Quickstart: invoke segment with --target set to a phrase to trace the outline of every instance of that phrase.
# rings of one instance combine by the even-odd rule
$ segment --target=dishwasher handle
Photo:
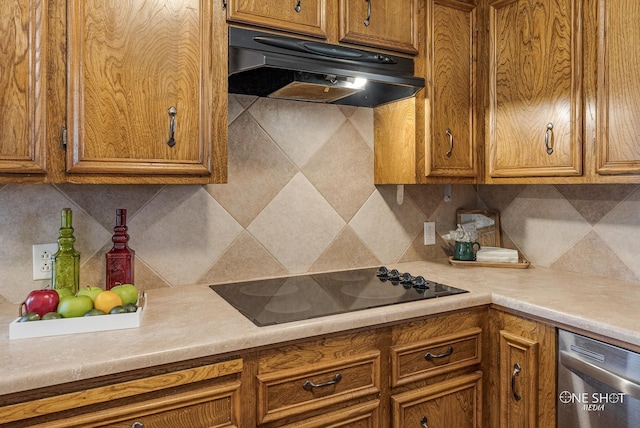
[[[618,391],[640,400],[640,384],[593,364],[576,357],[565,351],[560,351],[560,362],[566,367],[580,372],[613,388]]]

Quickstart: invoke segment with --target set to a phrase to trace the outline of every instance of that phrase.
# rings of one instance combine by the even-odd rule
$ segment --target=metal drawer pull
[[[367,17],[364,21],[364,25],[368,27],[370,25],[371,11],[371,0],[365,0],[367,3]]]
[[[446,136],[450,137],[449,138],[449,150],[445,153],[446,157],[451,157],[452,152],[453,148],[453,136],[451,131],[448,127],[445,131]]]
[[[521,371],[521,367],[517,362],[514,366],[514,370],[512,374],[511,383],[512,394],[513,398],[517,401],[521,401],[521,395],[517,393],[516,388],[516,377]]]
[[[453,351],[454,351],[453,347],[449,346],[448,346],[447,350],[445,353],[439,354],[433,354],[430,352],[426,353],[424,357],[425,360],[430,361],[430,360],[444,358],[449,356],[452,355]]]
[[[170,147],[174,147],[176,143],[174,136],[175,135],[176,121],[175,117],[177,113],[177,109],[173,106],[171,106],[168,110],[168,115],[170,116],[169,131],[169,138],[166,144]]]
[[[318,384],[313,383],[313,382],[308,380],[303,383],[302,387],[307,391],[311,391],[315,388],[320,388],[329,386],[334,385],[341,381],[342,377],[343,376],[339,373],[338,373],[334,376],[333,380]]]
[[[548,123],[546,127],[545,136],[545,145],[547,154],[550,155],[553,153],[553,149],[549,144],[550,137],[549,136],[551,132],[549,132],[553,130],[553,125],[552,123]]]
[[[297,0],[297,3],[295,7],[294,8],[295,12],[299,13],[301,10],[301,0]]]
[[[428,421],[426,417],[427,416],[423,416],[420,421],[423,428],[428,428]]]
[[[144,428],[144,424],[140,422],[137,421],[133,423],[130,428]]]

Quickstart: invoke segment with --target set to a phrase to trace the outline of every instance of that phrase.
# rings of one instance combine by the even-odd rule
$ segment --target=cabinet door
[[[72,0],[68,7],[68,121],[67,172],[74,174],[92,173],[123,174],[192,175],[208,176],[212,174],[211,148],[223,113],[213,101],[220,101],[218,83],[221,77],[217,63],[227,58],[212,58],[212,53],[217,52],[214,44],[211,2],[207,0],[183,0],[176,2],[167,0],[108,2],[97,0]],[[215,44],[227,42],[216,39]]]
[[[433,385],[392,396],[393,428],[418,427],[476,428],[482,427],[481,407],[482,403],[481,387],[482,379],[482,372],[477,372],[472,374],[458,377],[437,383]]]
[[[417,54],[417,36],[418,0],[340,0],[340,41],[375,47],[413,54]]]
[[[496,356],[490,362],[495,365],[490,368],[491,372],[489,377],[491,390],[496,392],[487,397],[486,403],[491,412],[489,426],[504,428],[543,428],[555,426],[556,386],[556,334],[554,328],[545,324],[496,310],[491,312],[491,328],[490,333],[494,339],[491,343],[490,355]]]
[[[490,4],[490,97],[488,133],[488,148],[489,176],[494,177],[565,176],[582,175],[582,81],[581,0],[497,0]]]
[[[599,0],[599,38],[598,49],[599,59],[598,63],[597,126],[597,173],[602,174],[640,174],[640,83],[636,77],[640,74],[640,53],[637,48],[640,37],[638,22],[640,18],[640,9],[637,2],[618,2]]]
[[[46,74],[46,47],[47,43],[46,20],[46,2],[42,0],[16,0],[3,3],[3,10],[0,16],[0,69],[0,141],[0,173],[18,173],[41,174],[45,172],[45,100],[46,82],[43,78]]]
[[[475,93],[476,9],[474,5],[467,3],[433,0],[427,2],[427,29],[428,33],[427,50],[427,81],[432,83],[430,94],[426,100],[426,130],[425,171],[427,176],[466,176],[475,177],[477,173],[477,160],[475,140]]]
[[[229,21],[254,25],[297,33],[316,37],[327,38],[326,0],[229,0],[227,8],[227,15]]]

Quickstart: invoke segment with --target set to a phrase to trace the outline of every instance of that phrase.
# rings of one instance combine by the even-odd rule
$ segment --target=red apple
[[[43,289],[39,290],[35,290],[30,292],[23,303],[26,309],[26,312],[36,312],[40,317],[49,312],[55,312],[59,302],[59,295],[55,290],[49,289]]]

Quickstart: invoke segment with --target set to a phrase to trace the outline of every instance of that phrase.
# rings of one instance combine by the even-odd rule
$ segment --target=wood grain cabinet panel
[[[637,78],[640,73],[640,55],[637,46],[640,41],[640,31],[637,24],[640,19],[640,9],[635,2],[613,1],[600,0],[598,4],[599,28],[598,40],[597,107],[597,173],[603,175],[640,174],[640,83]]]
[[[578,0],[498,0],[490,3],[489,106],[489,121],[487,131],[487,159],[490,177],[577,176],[582,174],[582,1]]]
[[[455,333],[405,345],[391,347],[391,356],[392,374],[391,383],[393,387],[423,379],[450,371],[478,364],[481,362],[481,332],[481,328],[474,328],[459,333]]]
[[[0,425],[7,424],[13,427],[70,428],[83,427],[120,427],[143,426],[147,428],[172,428],[180,426],[195,428],[228,427],[242,427],[241,401],[241,382],[240,375],[243,369],[243,360],[235,359],[203,366],[96,387],[84,389],[11,405],[0,408]],[[143,425],[133,425],[137,422]]]
[[[234,22],[281,30],[325,39],[327,38],[327,0],[229,0],[227,7],[227,18],[230,22]]]
[[[226,138],[222,152],[212,153],[215,138],[226,134],[226,113],[223,122],[216,108],[226,106],[226,98],[221,98],[220,86],[226,89],[219,66],[223,58],[214,58],[215,46],[225,43],[226,32],[213,26],[212,3],[208,0],[183,0],[176,2],[130,0],[116,3],[97,0],[72,0],[68,7],[68,65],[67,145],[66,168],[68,174],[120,174],[173,175],[213,177],[212,181],[226,179]],[[214,32],[225,37],[214,41]]]
[[[482,372],[461,376],[418,389],[392,396],[393,428],[418,427],[477,428],[482,427],[481,403],[482,399]]]
[[[418,33],[417,28],[418,6],[418,0],[340,0],[340,37],[340,42],[352,43],[366,46],[382,48],[414,55],[418,53]]]
[[[43,0],[16,0],[2,3],[3,10],[0,16],[0,93],[0,160],[0,174],[44,174],[46,167],[46,116],[45,112],[46,88],[46,50],[48,43],[46,20],[47,14],[47,2]]]

